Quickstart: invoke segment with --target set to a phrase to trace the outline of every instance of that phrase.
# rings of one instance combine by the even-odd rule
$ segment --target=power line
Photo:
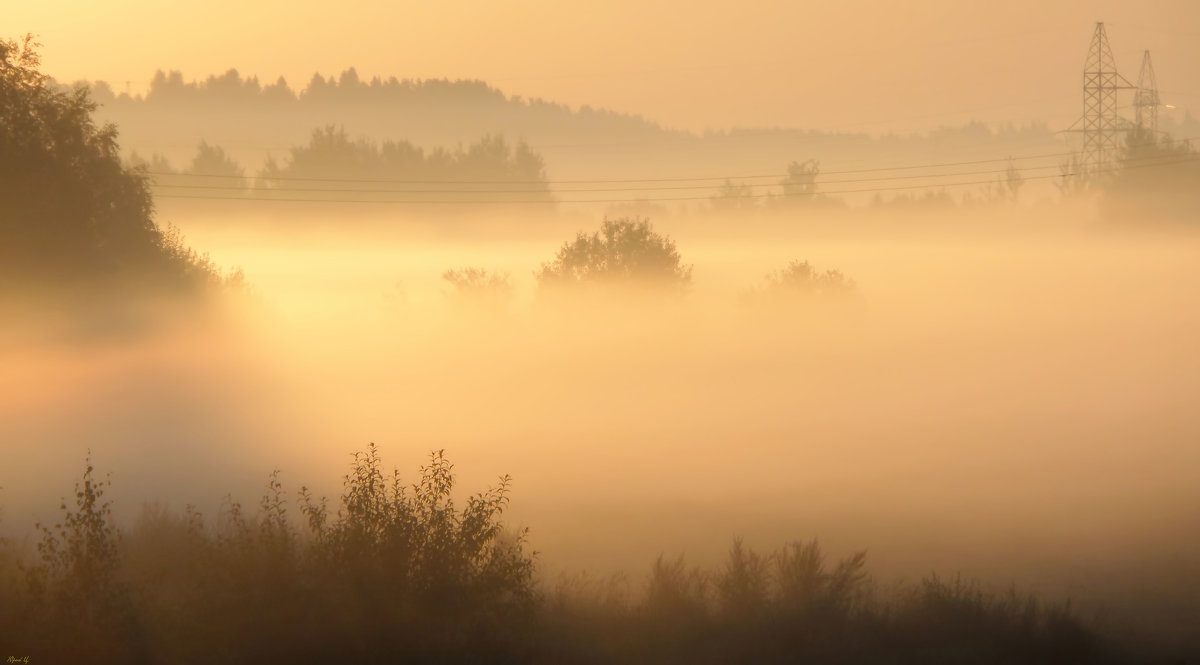
[[[156,198],[173,199],[218,200],[266,202],[372,204],[410,204],[427,205],[448,204],[455,205],[466,204],[487,205],[510,204],[570,204],[672,202],[711,200],[712,196],[660,197],[631,199],[625,198],[561,200],[551,199],[466,200],[424,199],[405,200],[393,199],[337,199],[265,198],[226,196],[207,196],[160,194]],[[955,187],[994,184],[995,180],[976,180],[963,182],[836,190],[820,193],[825,194],[847,194]],[[1118,170],[1172,165],[1200,161],[1200,155],[1186,158],[1147,164],[1088,171],[1087,174],[1110,172]],[[737,198],[759,198],[813,196],[807,193],[791,193],[779,194],[749,194]],[[1084,172],[1066,172],[1058,174],[1026,177],[1022,181],[1037,180],[1084,175]]]
[[[384,189],[296,187],[241,187],[222,185],[199,185],[154,183],[153,187],[161,189],[187,189],[250,192],[362,193],[427,194],[547,194],[566,193],[658,191],[712,189],[714,184],[698,185],[570,189],[489,189],[485,190],[459,189]],[[1062,165],[1056,165],[1015,167],[988,170],[859,178],[821,181],[821,185],[920,179],[927,179],[982,175],[1006,174],[1013,170],[1020,173],[1058,168]],[[738,185],[744,187],[775,187],[780,183],[754,183]],[[1155,156],[1126,159],[1126,163],[1160,158]],[[874,169],[864,169],[856,172],[868,173],[878,171]],[[936,186],[938,183],[930,183],[926,186]]]
[[[899,137],[891,135],[876,137],[854,130],[858,124],[875,124],[888,121],[873,121],[826,129],[747,128],[696,133],[659,127],[656,131],[666,132],[666,135],[643,136],[618,140],[590,141],[574,141],[563,143],[522,140],[530,147],[545,154],[567,149],[572,151],[655,146],[657,152],[685,150],[703,151],[722,148],[716,144],[725,142],[782,144],[789,147],[834,142],[885,142],[906,141],[919,136]],[[304,145],[271,145],[243,142],[233,143],[222,141],[219,146],[245,151],[285,152],[305,147]],[[1046,143],[1047,135],[1024,137],[1018,140],[1007,138],[1006,143]],[[193,148],[193,143],[157,143],[158,147],[179,148]],[[981,109],[967,109],[955,113],[971,113]],[[1071,113],[1055,114],[1067,117]],[[1018,132],[1024,129],[1014,128]]]
[[[367,189],[283,187],[278,188],[193,185],[180,185],[154,184],[155,188],[217,190],[230,190],[248,192],[286,192],[357,193],[438,194],[499,194],[522,193],[526,194],[557,193],[656,191],[709,189],[714,188],[713,184],[699,185],[611,188],[515,190],[492,189],[488,190],[459,190]],[[1008,173],[1008,169],[993,170],[877,177],[823,181],[819,184],[839,184],[948,177]],[[1026,167],[1017,171],[1028,171],[1058,168],[1058,164],[1048,166]],[[778,182],[738,185],[745,187],[776,187]]]

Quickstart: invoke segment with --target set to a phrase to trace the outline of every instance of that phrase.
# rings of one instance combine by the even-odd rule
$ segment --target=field
[[[654,227],[672,236],[694,274],[688,295],[666,302],[622,294],[554,300],[536,291],[532,272],[578,229],[561,220],[485,227],[485,221],[348,218],[344,223],[222,216],[184,209],[173,220],[220,264],[241,266],[253,276],[247,302],[183,321],[159,312],[117,319],[108,330],[79,330],[63,324],[9,345],[0,434],[12,443],[9,459],[25,473],[4,479],[5,526],[19,548],[31,553],[30,521],[49,522],[89,450],[98,469],[112,473],[115,523],[135,529],[147,503],[177,514],[188,504],[215,516],[225,495],[253,506],[271,469],[278,469],[295,521],[298,486],[335,499],[351,453],[372,441],[403,473],[440,448],[454,461],[459,487],[483,489],[504,473],[513,476],[508,528],[528,527],[538,586],[548,591],[577,583],[579,573],[640,598],[649,561],[682,555],[688,569],[720,570],[735,536],[760,553],[817,537],[835,559],[867,550],[872,584],[896,594],[933,574],[972,581],[987,593],[1034,592],[1043,602],[1064,603],[1087,625],[1125,643],[1195,648],[1193,627],[1200,618],[1200,491],[1194,481],[1200,432],[1193,405],[1200,390],[1200,313],[1188,305],[1200,258],[1189,237],[1104,232],[1052,217],[1080,213],[1063,208],[1018,218],[997,214],[966,229],[951,218],[914,221],[853,217],[812,220],[669,219]],[[839,299],[775,299],[752,290],[793,258],[844,273],[857,284],[856,296]],[[469,265],[510,272],[514,291],[499,303],[457,298],[441,273]]]

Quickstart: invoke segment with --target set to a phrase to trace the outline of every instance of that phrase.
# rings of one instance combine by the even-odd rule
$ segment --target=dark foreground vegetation
[[[188,248],[177,230],[155,222],[149,183],[144,173],[125,167],[120,159],[115,126],[95,126],[92,117],[97,105],[83,89],[65,93],[38,69],[39,57],[31,37],[18,41],[0,40],[0,298],[18,292],[88,300],[105,293],[120,292],[126,299],[139,296],[195,297],[241,281],[240,273],[223,275],[208,258]]]
[[[36,547],[21,551],[10,541],[0,549],[0,650],[41,663],[467,663],[1091,663],[1128,662],[1065,606],[1048,605],[1013,592],[996,596],[964,581],[930,577],[910,587],[884,591],[866,575],[864,553],[828,562],[816,541],[789,543],[768,557],[759,555],[735,540],[725,564],[712,572],[690,569],[681,558],[656,560],[642,588],[572,579],[553,585],[539,584],[524,532],[507,531],[501,518],[509,499],[509,480],[456,504],[452,465],[437,451],[412,485],[385,471],[374,446],[355,456],[335,508],[303,489],[290,496],[273,473],[256,511],[229,500],[212,525],[190,506],[181,514],[148,507],[132,529],[117,529],[105,493],[109,486],[89,465],[56,525],[40,525]]]

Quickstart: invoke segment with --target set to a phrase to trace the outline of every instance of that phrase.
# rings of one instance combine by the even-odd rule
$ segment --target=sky
[[[292,0],[288,2],[108,0],[104,2],[45,0],[7,4],[0,12],[9,39],[30,32],[41,40],[44,71],[62,80],[108,80],[119,90],[143,91],[157,69],[179,69],[189,81],[233,68],[271,82],[281,75],[301,87],[317,72],[331,76],[353,65],[362,77],[481,78],[512,94],[641,114],[666,126],[699,131],[740,126],[774,126],[878,132],[917,130],[976,119],[992,122],[1044,121],[1055,129],[1069,124],[1080,113],[1080,74],[1095,21],[1105,21],[1120,72],[1135,81],[1143,49],[1151,49],[1165,102],[1200,110],[1200,1],[1191,0],[1009,0],[1005,2],[854,0],[820,3],[792,0],[750,0],[734,3],[688,0],[545,0],[414,2]]]

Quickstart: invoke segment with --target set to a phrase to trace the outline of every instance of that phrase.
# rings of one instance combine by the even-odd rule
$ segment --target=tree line
[[[482,199],[550,200],[544,159],[524,141],[511,142],[501,135],[487,135],[473,143],[451,149],[438,147],[428,150],[404,140],[375,142],[366,138],[352,138],[343,126],[327,125],[313,131],[308,144],[292,147],[282,162],[271,158],[252,176],[220,146],[201,141],[190,164],[180,170],[173,167],[165,157],[155,154],[148,160],[133,152],[128,163],[148,175],[163,194],[206,196],[246,195],[289,198],[343,198],[349,196],[359,199],[404,200],[406,195],[419,199],[435,195]],[[519,196],[509,196],[511,189]]]

